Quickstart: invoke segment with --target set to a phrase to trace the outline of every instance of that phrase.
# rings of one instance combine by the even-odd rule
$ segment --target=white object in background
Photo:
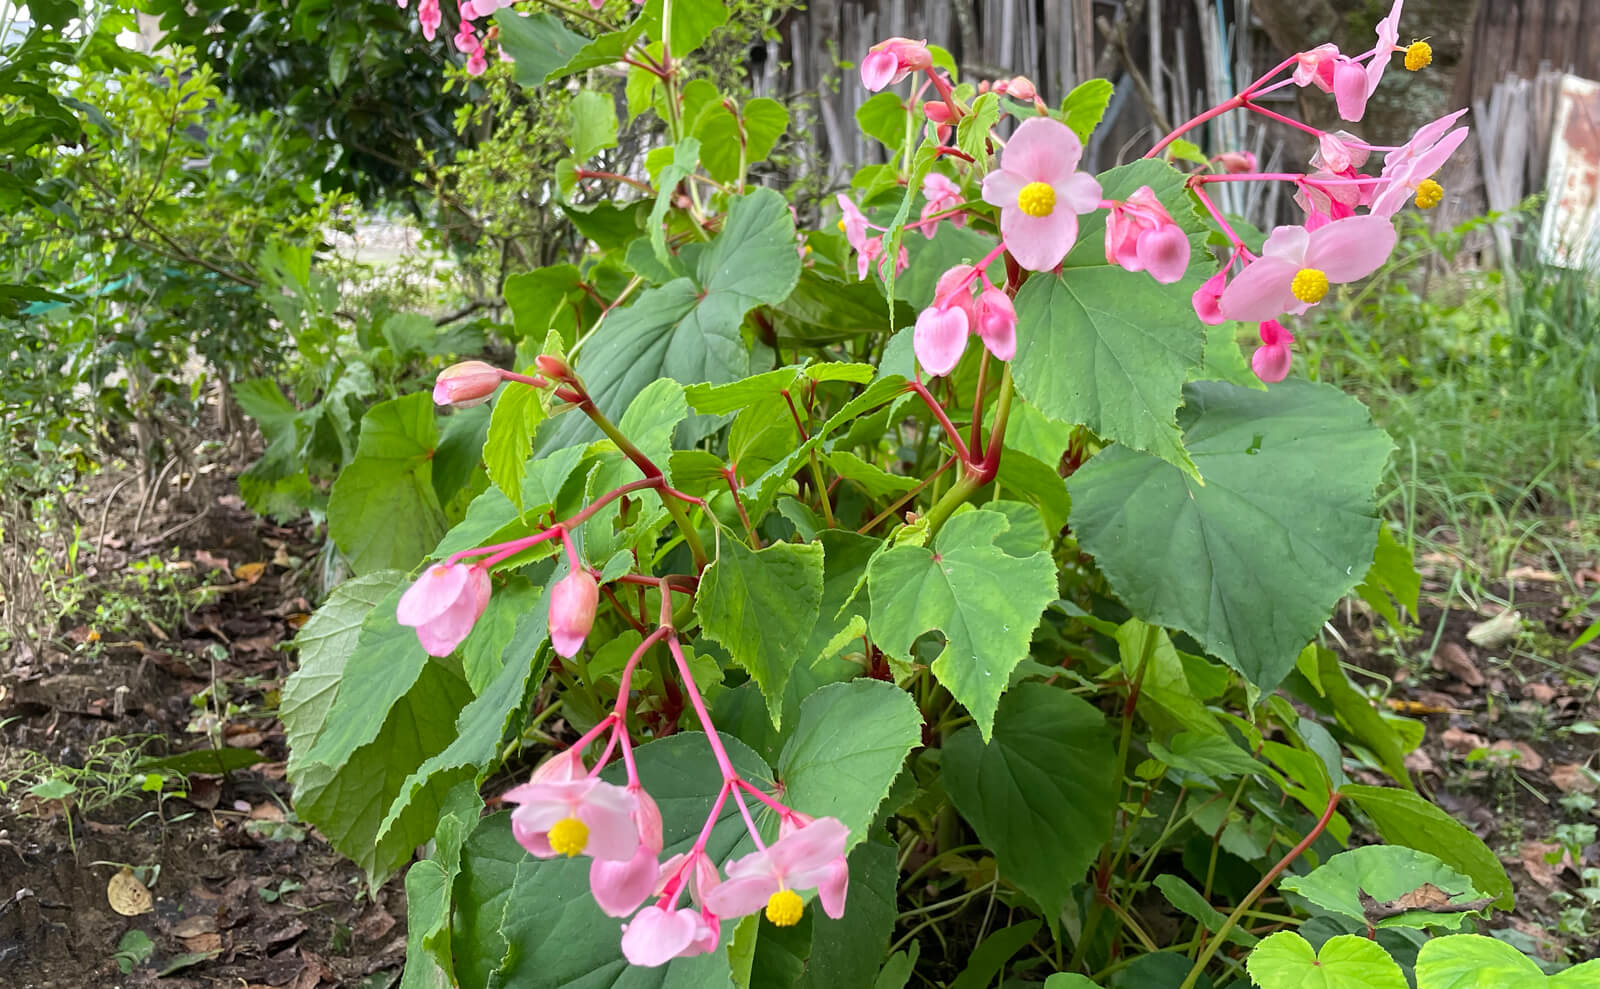
[[[1600,258],[1600,83],[1568,74],[1562,78],[1557,98],[1556,117],[1551,136],[1546,188],[1548,196],[1540,232],[1540,256],[1544,262],[1570,268],[1595,268]]]

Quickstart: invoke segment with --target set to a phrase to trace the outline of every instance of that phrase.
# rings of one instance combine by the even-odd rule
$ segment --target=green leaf
[[[990,132],[1000,119],[1001,111],[998,93],[989,92],[979,96],[972,102],[968,113],[964,114],[957,125],[957,147],[976,161],[986,161],[990,154],[988,145]]]
[[[495,400],[483,452],[483,458],[490,478],[520,512],[522,508],[522,480],[527,462],[532,452],[535,433],[546,414],[541,392],[529,385],[513,382],[503,387]]]
[[[824,548],[824,583],[818,618],[799,657],[800,664],[809,666],[838,654],[850,641],[863,635],[867,629],[866,601],[852,602],[855,589],[862,579],[872,556],[882,544],[879,540],[847,530],[828,529],[818,533],[818,540]]]
[[[373,405],[364,416],[355,459],[339,474],[330,491],[328,506],[329,536],[348,559],[353,570],[360,574],[388,568],[409,569],[426,557],[445,531],[445,519],[433,485],[431,461],[438,440],[431,395],[422,392]],[[395,519],[405,519],[405,525],[394,525]]]
[[[812,945],[805,972],[795,984],[796,989],[835,989],[871,985],[889,942],[897,916],[897,849],[893,845],[873,841],[860,844],[849,854],[850,884],[844,917],[836,920],[817,910],[808,910],[812,931]]]
[[[871,608],[869,627],[873,640],[895,658],[910,663],[913,643],[923,633],[937,629],[945,634],[945,646],[931,666],[935,676],[973,715],[985,740],[989,738],[997,705],[1013,668],[1027,656],[1031,635],[1048,603],[1056,598],[1056,570],[1047,552],[1019,558],[1008,555],[993,544],[1010,526],[1003,514],[979,510],[954,515],[939,533],[932,551],[917,545],[898,545],[874,557],[868,569],[867,581]]]
[[[802,702],[798,722],[777,763],[778,777],[785,786],[786,801],[796,809],[815,817],[836,816],[850,831],[849,849],[860,843],[909,752],[921,743],[922,717],[910,695],[890,683],[868,678],[820,687]]]
[[[760,97],[749,100],[738,110],[738,117],[724,105],[714,104],[701,114],[693,132],[701,141],[701,159],[706,171],[720,182],[733,183],[741,180],[741,153],[745,169],[766,159],[788,126],[789,114],[782,104],[769,98]]]
[[[569,264],[560,264],[511,275],[506,280],[501,292],[512,312],[516,337],[536,341],[542,340],[555,323],[558,312],[579,303],[586,297],[582,288],[583,280],[576,266]]]
[[[986,745],[978,731],[966,727],[947,740],[944,749],[944,781],[954,805],[998,858],[1000,873],[1037,901],[1049,918],[1057,917],[1112,830],[1113,816],[1123,783],[1105,771],[1114,761],[1113,741],[1103,715],[1090,704],[1061,689],[1036,682],[1024,682],[1001,698],[991,738]]]
[[[1062,119],[1074,132],[1086,145],[1103,116],[1116,89],[1109,80],[1096,78],[1087,80],[1077,85],[1064,99],[1060,113]]]
[[[1262,989],[1409,989],[1405,976],[1399,966],[1379,944],[1358,935],[1339,935],[1329,939],[1318,953],[1301,935],[1291,931],[1281,931],[1263,940],[1247,958],[1246,967],[1254,983]]]
[[[1206,775],[1219,780],[1265,772],[1265,768],[1225,735],[1185,731],[1178,734],[1169,740],[1168,747],[1153,741],[1148,744],[1151,755],[1167,765],[1184,771]]]
[[[1187,140],[1181,138],[1172,141],[1166,148],[1164,157],[1168,160],[1181,160],[1200,165],[1204,167],[1209,165],[1209,160],[1199,146]]]
[[[507,813],[484,818],[463,849],[461,874],[454,889],[456,912],[452,941],[456,955],[456,973],[465,989],[493,986],[535,989],[575,986],[602,986],[626,989],[720,989],[731,986],[727,951],[674,961],[658,969],[630,968],[620,953],[621,922],[604,916],[588,891],[589,859],[533,859],[512,837]],[[658,804],[663,818],[664,859],[690,849],[710,810],[722,778],[702,733],[686,732],[636,748],[636,762],[642,783]],[[706,848],[717,863],[752,849],[735,803],[726,800]],[[737,771],[754,782],[770,785],[770,773],[760,758],[735,739],[722,736]],[[618,783],[621,766],[615,763],[603,776]],[[723,926],[724,938],[730,940],[732,924]]]
[[[543,80],[548,82],[591,69],[609,67],[617,64],[644,32],[644,20],[636,18],[622,29],[601,34],[582,46],[563,64],[549,71]]]
[[[267,761],[260,753],[253,750],[232,748],[216,749],[205,748],[159,757],[144,757],[133,766],[137,771],[156,770],[186,775],[196,773],[225,774]]]
[[[1362,583],[1354,591],[1383,616],[1391,625],[1399,627],[1402,623],[1396,604],[1406,607],[1413,616],[1417,614],[1422,578],[1414,566],[1410,549],[1400,544],[1388,526],[1381,526],[1373,562]]]
[[[673,0],[671,8],[670,39],[661,29],[664,0],[648,0],[640,19],[654,37],[669,44],[673,59],[681,59],[698,49],[712,34],[728,20],[729,13],[728,6],[720,0]]]
[[[905,146],[908,136],[915,133],[908,125],[909,110],[905,101],[898,93],[891,90],[883,90],[867,99],[855,110],[855,118],[861,131],[885,145],[891,152],[899,154]]]
[[[1318,907],[1364,925],[1370,922],[1364,913],[1359,893],[1363,892],[1380,902],[1390,902],[1429,883],[1452,895],[1452,902],[1464,902],[1483,898],[1468,878],[1430,854],[1399,845],[1370,845],[1337,854],[1305,876],[1288,876],[1279,881],[1281,887],[1301,895]],[[1412,910],[1399,915],[1378,920],[1374,926],[1419,928],[1443,927],[1457,929],[1471,914]]]
[[[1512,884],[1495,854],[1466,827],[1446,812],[1411,791],[1349,784],[1341,791],[1370,818],[1384,841],[1427,852],[1471,879],[1475,888],[1496,899],[1494,906],[1508,911],[1515,905]]]
[[[1561,979],[1548,979],[1537,964],[1512,946],[1494,938],[1472,934],[1460,934],[1434,938],[1423,945],[1415,966],[1418,989],[1532,989],[1551,984],[1561,984]],[[1583,984],[1576,980],[1568,980],[1574,989]]]
[[[1044,983],[1044,989],[1098,989],[1098,985],[1087,977],[1076,973],[1054,973],[1047,978]]]
[[[501,9],[492,16],[499,29],[500,45],[514,61],[516,81],[523,86],[534,87],[542,85],[547,78],[572,60],[588,43],[589,39],[566,28],[558,17],[547,13],[521,15],[510,9]]]
[[[284,724],[292,768],[308,751],[323,727],[335,699],[348,662],[356,650],[364,622],[377,605],[387,597],[396,597],[409,582],[407,573],[386,569],[354,578],[336,587],[326,602],[309,618],[294,640],[299,654],[299,666],[286,682],[280,698],[279,717]]]
[[[450,944],[450,925],[451,891],[460,869],[461,848],[478,823],[484,802],[473,782],[463,782],[449,792],[439,813],[433,837],[433,851],[428,858],[413,865],[406,873],[405,884],[407,907],[407,954],[400,989],[438,989],[454,982],[449,973],[454,967]]]
[[[858,486],[871,498],[879,498],[908,491],[919,483],[916,478],[891,473],[876,465],[866,461],[855,454],[845,450],[837,450],[827,456],[828,465],[841,477]]]
[[[1314,644],[1307,648],[1315,651],[1319,682],[1324,695],[1332,705],[1339,724],[1376,756],[1385,770],[1395,781],[1408,788],[1413,787],[1405,763],[1406,745],[1391,721],[1380,712],[1374,701],[1351,683],[1335,653]]]
[[[1173,906],[1188,916],[1198,921],[1205,929],[1214,933],[1218,932],[1226,922],[1226,916],[1210,905],[1202,895],[1179,876],[1166,874],[1156,878],[1153,883]],[[1241,928],[1235,927],[1229,930],[1227,941],[1247,947],[1257,944],[1259,939]]]
[[[1217,383],[1193,383],[1185,389],[1187,403],[1182,416],[1186,444],[1206,482],[1202,487],[1173,465],[1117,446],[1095,456],[1069,479],[1073,526],[1121,599],[1142,619],[1187,631],[1264,691],[1270,691],[1293,667],[1297,655],[1369,563],[1377,531],[1373,493],[1392,445],[1358,401],[1329,386],[1294,380],[1258,392]]]
[[[970,954],[967,966],[950,985],[950,989],[986,989],[1002,971],[1009,960],[1026,946],[1040,928],[1041,922],[1035,918],[994,932],[987,937]]]
[[[614,102],[610,94],[590,89],[584,89],[575,94],[569,108],[571,127],[569,142],[575,156],[581,160],[586,160],[602,149],[617,146],[618,124]]]
[[[725,646],[736,663],[748,671],[760,687],[775,727],[780,724],[784,689],[797,656],[794,645],[806,641],[819,613],[823,581],[823,547],[819,544],[778,543],[753,552],[730,534],[723,536],[717,558],[702,575],[695,607],[706,635]]]
[[[696,280],[684,278],[644,291],[630,307],[613,312],[584,347],[578,366],[599,408],[615,416],[649,383],[665,376],[685,385],[703,382],[718,384],[740,379],[749,372],[749,354],[739,331],[745,314],[757,305],[780,303],[799,277],[800,260],[795,250],[793,221],[782,194],[762,187],[733,203],[721,234],[698,256]],[[565,416],[540,433],[541,449],[553,449],[595,437],[599,432],[583,416]]]

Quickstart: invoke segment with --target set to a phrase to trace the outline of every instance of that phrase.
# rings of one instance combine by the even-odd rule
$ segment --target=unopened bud
[[[573,657],[581,647],[594,622],[598,601],[598,586],[593,576],[586,570],[576,569],[556,583],[551,592],[549,611],[549,628],[552,642],[557,653],[568,658]]]
[[[541,354],[536,357],[536,365],[542,373],[552,379],[559,381],[572,379],[572,372],[570,366],[560,358]]]
[[[1035,84],[1027,77],[1018,75],[1005,83],[1006,88],[1004,92],[1011,97],[1020,101],[1034,101],[1037,96],[1037,90]]]
[[[950,123],[953,117],[948,103],[942,100],[928,100],[923,105],[923,112],[927,120],[941,126]]]
[[[458,408],[468,408],[486,402],[500,384],[501,376],[498,369],[484,362],[473,360],[454,364],[439,373],[433,392],[433,397],[436,405]]]
[[[1247,151],[1230,151],[1218,154],[1215,160],[1227,173],[1234,174],[1253,172],[1257,170],[1257,159],[1254,153]]]

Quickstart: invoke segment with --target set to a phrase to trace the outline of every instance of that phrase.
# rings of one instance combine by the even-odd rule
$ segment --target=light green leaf
[[[909,111],[905,101],[897,92],[884,90],[866,99],[855,111],[855,119],[861,131],[885,145],[892,152],[898,154],[904,148],[908,135],[914,133],[908,126]]]
[[[1060,113],[1062,119],[1083,142],[1087,143],[1103,117],[1115,90],[1110,80],[1096,78],[1087,80],[1077,85],[1064,99]]]
[[[577,266],[570,264],[559,264],[516,274],[507,278],[502,289],[502,294],[511,310],[517,338],[533,341],[542,340],[555,323],[559,312],[581,302],[586,296],[582,288],[583,280]]]
[[[1305,876],[1288,876],[1280,880],[1280,886],[1304,897],[1320,908],[1363,924],[1370,923],[1364,912],[1360,898],[1362,891],[1381,903],[1393,901],[1429,883],[1452,895],[1452,903],[1483,899],[1470,880],[1429,853],[1398,845],[1371,845],[1339,853]],[[1413,910],[1396,916],[1379,919],[1374,926],[1419,928],[1443,927],[1457,929],[1471,914]]]
[[[1569,984],[1575,989],[1584,983],[1570,978],[1563,983],[1548,978],[1535,962],[1510,945],[1491,937],[1472,934],[1458,934],[1431,939],[1421,947],[1415,967],[1418,989],[1533,989],[1552,984]]]
[[[775,728],[780,724],[784,687],[797,660],[796,644],[806,641],[818,616],[823,586],[823,547],[819,544],[778,543],[753,552],[730,534],[722,538],[717,559],[702,575],[695,607],[706,635],[725,646],[736,663],[747,670],[762,690]]]
[[[919,483],[916,478],[893,474],[874,464],[866,461],[855,454],[845,450],[837,450],[827,456],[828,462],[835,472],[846,480],[858,486],[871,498],[878,498],[908,491]]]
[[[1173,906],[1198,922],[1207,930],[1213,933],[1219,932],[1226,921],[1225,916],[1208,902],[1201,894],[1179,876],[1164,873],[1152,882]],[[1237,926],[1229,931],[1228,942],[1248,947],[1257,944],[1259,939]]]
[[[742,180],[740,168],[742,162],[746,171],[753,164],[764,161],[788,126],[789,113],[780,102],[764,97],[748,100],[739,110],[738,118],[724,104],[709,105],[695,123],[694,133],[701,141],[703,166],[711,176],[721,182],[732,183]]]
[[[1359,742],[1369,748],[1392,779],[1410,789],[1412,785],[1405,763],[1406,745],[1391,720],[1381,713],[1373,700],[1351,683],[1335,653],[1314,644],[1307,647],[1315,652],[1319,683],[1324,695],[1332,705],[1339,724]]]
[[[364,416],[355,459],[343,469],[331,488],[328,506],[329,536],[349,560],[357,574],[389,568],[407,570],[423,559],[445,533],[445,518],[433,486],[431,460],[438,440],[431,395],[421,392],[373,405]],[[395,526],[394,519],[406,519],[406,525]]]
[[[1245,966],[1254,983],[1262,989],[1408,989],[1408,983],[1399,966],[1379,944],[1358,935],[1339,935],[1329,939],[1318,953],[1301,935],[1291,931],[1281,931],[1263,940],[1250,954]]]
[[[1292,668],[1299,652],[1370,562],[1377,529],[1373,494],[1392,444],[1357,401],[1330,387],[1295,380],[1258,392],[1218,383],[1194,383],[1185,388],[1187,404],[1181,417],[1187,447],[1207,482],[1202,486],[1168,463],[1118,446],[1101,452],[1069,478],[1073,526],[1121,599],[1143,620],[1184,629],[1264,691],[1271,691]]]
[[[975,160],[981,162],[989,159],[988,143],[991,130],[1000,119],[1001,111],[998,93],[988,92],[977,97],[957,124],[957,147]]]
[[[492,16],[498,28],[501,45],[514,60],[516,81],[525,87],[541,86],[547,78],[568,63],[590,40],[566,28],[559,18],[549,13],[522,15],[511,9],[501,9]]]
[[[459,872],[461,847],[477,825],[483,806],[483,800],[473,782],[463,782],[449,792],[439,813],[433,837],[434,847],[430,857],[415,864],[406,872],[405,883],[407,910],[407,953],[400,989],[438,989],[454,981],[446,972],[454,967],[450,946],[450,912],[452,887]]]
[[[1056,570],[1048,554],[1042,552],[1020,558],[1010,556],[993,544],[1009,527],[1009,521],[999,513],[977,510],[956,515],[940,530],[933,550],[914,545],[898,545],[874,557],[866,574],[871,608],[869,627],[873,640],[893,657],[909,663],[916,638],[935,628],[945,634],[945,646],[931,666],[935,676],[973,715],[984,738],[988,740],[996,707],[1012,669],[1027,655],[1031,636],[1047,604],[1056,598]]]
[[[1350,784],[1343,787],[1343,793],[1370,818],[1385,842],[1417,849],[1435,856],[1449,866],[1470,878],[1475,888],[1496,899],[1494,906],[1508,910],[1515,906],[1512,884],[1495,854],[1466,827],[1446,812],[1411,791]]]
[[[584,89],[575,94],[569,108],[571,127],[569,142],[577,159],[586,160],[602,149],[614,147],[617,141],[618,125],[614,101],[608,93],[590,89]]]
[[[681,59],[698,49],[715,31],[727,21],[729,14],[728,6],[720,0],[673,0],[671,8],[670,39],[662,29],[663,0],[648,0],[640,19],[656,40],[669,43],[673,59]]]
[[[1396,627],[1401,626],[1401,618],[1395,606],[1399,604],[1407,609],[1414,617],[1417,613],[1422,578],[1414,566],[1410,549],[1400,544],[1387,525],[1381,527],[1372,566],[1355,592]]]
[[[1101,845],[1110,838],[1121,782],[1105,771],[1114,761],[1113,741],[1103,715],[1092,706],[1061,688],[1025,681],[1000,700],[991,738],[986,745],[977,730],[964,728],[949,739],[944,746],[944,781],[953,803],[997,857],[1001,874],[1039,902],[1047,917],[1057,917]]]

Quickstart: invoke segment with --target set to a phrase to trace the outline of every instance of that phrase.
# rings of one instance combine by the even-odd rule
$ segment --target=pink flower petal
[[[1208,279],[1192,296],[1192,305],[1200,321],[1207,325],[1217,325],[1227,320],[1219,308],[1219,299],[1227,284],[1228,269],[1223,269]]]
[[[458,564],[436,564],[428,568],[402,595],[397,605],[396,618],[399,623],[414,626],[423,625],[445,612],[462,594],[469,580],[469,567]]]
[[[1008,361],[1014,358],[1016,350],[1016,333],[1017,317],[1013,303],[1006,293],[998,289],[986,289],[978,299],[977,334],[991,353],[998,359]]]
[[[1308,231],[1302,226],[1287,225],[1276,227],[1268,236],[1263,246],[1262,254],[1267,257],[1277,258],[1294,263],[1298,267],[1303,266],[1303,261],[1309,240]]]
[[[825,913],[834,920],[843,917],[848,889],[849,875],[848,865],[844,857],[833,861],[828,874],[817,886],[820,901]]]
[[[631,964],[649,967],[659,966],[680,955],[692,944],[697,933],[696,912],[685,909],[667,911],[658,906],[649,906],[641,910],[630,923],[624,926],[621,944],[624,955]]]
[[[769,846],[769,856],[778,870],[784,873],[819,867],[831,860],[843,856],[849,831],[837,818],[824,817],[796,830],[792,834]]]
[[[627,917],[652,894],[659,866],[655,853],[641,845],[632,858],[621,862],[596,858],[591,862],[590,877],[591,892],[604,913],[613,917]]]
[[[768,900],[780,887],[776,878],[768,874],[758,874],[737,878],[731,878],[706,891],[704,906],[713,913],[722,918],[742,917],[756,912],[764,908]]]
[[[1219,298],[1219,309],[1227,319],[1250,322],[1273,318],[1290,309],[1297,301],[1290,290],[1291,280],[1303,265],[1272,256],[1263,256],[1248,265],[1230,283]]]
[[[1138,238],[1137,246],[1138,254],[1144,266],[1156,281],[1163,284],[1172,284],[1182,279],[1188,268],[1191,252],[1189,240],[1183,230],[1175,225],[1169,225],[1159,229],[1147,231]]]
[[[1294,338],[1292,334],[1283,324],[1276,320],[1263,320],[1258,327],[1258,335],[1262,344],[1270,346],[1287,346],[1293,343]]]
[[[1342,119],[1353,122],[1362,120],[1370,92],[1367,73],[1359,62],[1341,57],[1334,70],[1333,79],[1333,89],[1339,113]]]
[[[1014,207],[1021,189],[1031,181],[1016,173],[1000,170],[990,172],[984,179],[981,188],[981,195],[984,202],[997,207],[1005,208]]]
[[[584,852],[594,858],[621,861],[632,859],[639,846],[638,827],[634,819],[635,803],[633,797],[623,788],[607,783],[598,783],[579,807],[577,816],[590,829]]]
[[[899,59],[894,53],[887,51],[874,51],[865,56],[860,63],[860,76],[864,87],[873,92],[881,91],[891,84],[898,69]]]
[[[1256,349],[1251,358],[1252,371],[1264,382],[1273,383],[1281,381],[1287,376],[1292,366],[1293,354],[1287,345],[1262,345]]]
[[[1395,246],[1396,234],[1392,223],[1383,217],[1367,215],[1338,220],[1310,234],[1303,267],[1321,269],[1332,283],[1344,283],[1365,277],[1378,269],[1387,259]]]
[[[1063,181],[1055,185],[1058,203],[1056,210],[1060,210],[1063,204],[1073,212],[1080,214],[1091,212],[1097,209],[1103,196],[1102,188],[1094,177],[1082,172],[1074,172]]]
[[[1064,124],[1048,117],[1031,117],[1020,124],[1001,154],[1001,170],[1020,176],[1024,184],[1035,181],[1044,182],[1059,189],[1075,171],[1082,155],[1082,145],[1076,134]]]
[[[553,645],[559,655],[570,658],[578,652],[593,624],[598,602],[598,586],[593,576],[584,569],[576,569],[558,581],[551,590],[549,605],[549,629]]]
[[[1032,271],[1050,271],[1060,264],[1076,240],[1078,225],[1077,214],[1058,206],[1050,215],[1039,217],[1030,216],[1019,209],[1002,210],[1001,229],[1007,250],[1022,268]]]
[[[968,334],[968,318],[961,308],[953,306],[949,308],[930,308],[923,311],[916,321],[913,338],[913,348],[918,361],[929,374],[936,376],[946,375],[958,364],[966,345]]]

